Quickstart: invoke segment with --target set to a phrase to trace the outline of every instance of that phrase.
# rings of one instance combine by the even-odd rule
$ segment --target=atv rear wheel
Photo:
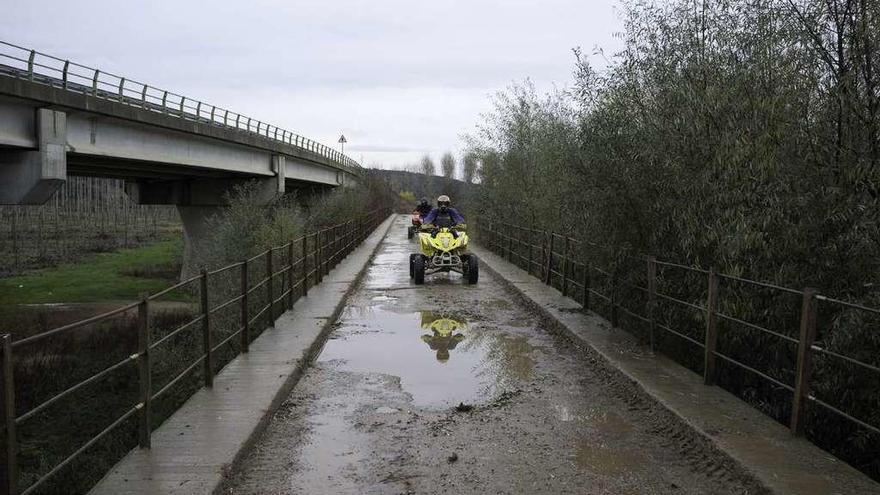
[[[421,256],[420,254],[412,253],[414,254],[410,254],[409,261],[409,274],[410,278],[414,278],[414,266],[415,258]]]
[[[468,256],[467,263],[467,269],[466,273],[467,283],[472,285],[477,283],[479,278],[479,263],[478,258],[472,254]]]
[[[415,284],[420,285],[424,284],[425,268],[425,260],[424,256],[420,255],[415,255],[412,266],[413,268],[413,275]]]

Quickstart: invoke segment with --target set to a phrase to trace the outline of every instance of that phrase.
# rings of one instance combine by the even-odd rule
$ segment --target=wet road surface
[[[417,245],[406,239],[406,217],[397,219],[319,357],[275,415],[257,443],[230,476],[224,490],[234,494],[412,493],[695,494],[757,493],[734,469],[679,423],[588,354],[544,330],[541,320],[527,311],[497,280],[484,271],[477,286],[467,286],[458,274],[438,274],[427,278],[424,287],[411,284],[406,261]]]

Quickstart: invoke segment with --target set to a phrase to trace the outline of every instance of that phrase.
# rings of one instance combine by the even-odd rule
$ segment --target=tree
[[[463,164],[463,178],[466,183],[471,184],[476,177],[478,163],[476,155],[472,152],[469,152],[464,155],[462,162]]]
[[[446,152],[441,158],[441,166],[442,172],[444,177],[448,179],[453,179],[455,175],[455,171],[456,163],[455,159],[451,152]]]
[[[420,163],[421,171],[424,175],[428,176],[432,176],[436,174],[436,170],[435,165],[433,161],[430,156],[426,154],[422,158]]]
[[[580,252],[589,265],[620,268],[617,280],[645,277],[642,264],[627,273],[622,254],[643,253],[689,265],[710,267],[729,275],[798,288],[812,286],[871,307],[880,307],[880,256],[880,0],[669,0],[662,2],[625,1],[623,48],[604,71],[596,71],[575,51],[575,79],[570,91],[538,95],[530,83],[517,84],[495,97],[493,108],[466,143],[480,165],[475,210],[480,217],[504,219],[514,210],[525,227],[554,231],[607,247]],[[812,438],[880,480],[880,442],[864,440],[866,432],[830,419],[814,429]],[[797,328],[798,322],[787,296],[761,297],[731,286],[725,299],[738,318],[774,328]],[[880,350],[876,322],[871,332],[865,316],[822,306],[834,346],[870,361]],[[880,426],[880,409],[867,406],[880,398],[880,384],[830,366],[816,379],[816,390],[837,390],[846,382],[848,413]],[[730,357],[747,359],[756,368],[791,373],[784,344],[764,343],[755,337],[731,333],[724,342]],[[749,391],[745,381],[731,374],[726,381],[739,394],[757,393],[752,398],[781,420],[790,404],[769,393]],[[706,288],[666,270],[662,280],[685,300],[700,301]],[[666,312],[669,328],[701,330],[698,322]],[[666,350],[686,363],[689,350],[670,343]]]

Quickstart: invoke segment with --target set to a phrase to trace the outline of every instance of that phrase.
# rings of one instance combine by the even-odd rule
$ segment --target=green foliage
[[[207,267],[220,267],[257,255],[272,246],[280,246],[297,237],[324,227],[345,222],[373,210],[395,204],[398,197],[386,182],[371,171],[356,186],[335,188],[310,197],[300,198],[295,195],[279,196],[267,202],[257,183],[248,183],[235,188],[228,197],[229,207],[221,210],[210,222],[212,235],[200,248]]]
[[[638,282],[645,268],[622,266],[618,252],[642,252],[689,265],[713,266],[723,273],[795,287],[817,286],[823,293],[877,307],[880,236],[880,74],[880,21],[878,0],[730,0],[722,2],[669,1],[658,4],[633,0],[625,9],[624,47],[607,71],[597,73],[575,49],[575,79],[572,88],[538,96],[528,80],[497,96],[495,106],[467,145],[480,164],[479,211],[488,216],[564,233],[611,247],[608,251],[582,253]],[[840,360],[821,359],[816,362],[814,387],[821,398],[871,424],[880,425],[880,382]],[[866,314],[823,303],[820,315],[819,344],[877,366],[879,320]],[[722,306],[736,317],[797,337],[799,302],[797,298],[730,285],[722,287]],[[874,476],[880,478],[880,440],[836,416],[813,413],[807,432],[813,440]],[[785,342],[730,325],[719,343],[728,354],[791,385],[794,354]],[[723,366],[721,381],[725,386],[778,419],[785,422],[791,397],[751,376]],[[661,274],[661,283],[677,297],[701,304],[705,302],[705,279],[691,280],[670,272]],[[705,325],[701,319],[664,309],[668,324],[700,340]],[[699,371],[698,350],[670,340],[663,349]]]
[[[111,301],[117,300],[134,300],[144,293],[161,290],[176,279],[177,273],[170,280],[166,274],[179,268],[183,241],[178,237],[138,248],[124,249],[110,253],[102,253],[85,262],[63,264],[55,267],[36,270],[22,275],[0,279],[0,300],[4,305]]]

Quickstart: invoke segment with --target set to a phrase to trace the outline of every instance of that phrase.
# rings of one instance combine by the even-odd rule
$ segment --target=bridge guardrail
[[[338,151],[308,138],[238,113],[111,73],[83,65],[0,40],[0,75],[22,79],[102,99],[116,102],[204,124],[240,130],[311,152],[327,159],[335,165],[356,175],[361,173],[362,167],[359,163]]]
[[[610,249],[605,246],[542,230],[501,222],[490,221],[476,224],[484,245],[549,285],[559,288],[564,296],[577,298],[584,309],[595,309],[594,297],[603,303],[613,327],[619,327],[621,313],[646,325],[648,343],[654,351],[657,332],[662,331],[701,349],[704,384],[713,386],[717,379],[717,359],[743,370],[788,392],[792,396],[789,424],[792,434],[800,437],[804,432],[808,408],[817,406],[871,433],[880,435],[880,425],[874,425],[844,410],[845,406],[831,404],[835,397],[817,397],[811,387],[811,376],[814,370],[813,358],[817,356],[834,359],[873,374],[880,380],[880,367],[833,350],[830,345],[819,339],[817,324],[821,304],[880,317],[880,310],[822,295],[812,288],[799,290],[721,273],[707,269],[659,260],[653,256],[624,256],[631,261],[643,263],[641,284],[626,282],[615,267],[606,270],[578,257],[576,252],[591,249]],[[800,325],[797,338],[721,311],[720,285],[724,284],[743,284],[800,298]],[[796,351],[796,367],[793,371],[793,383],[788,383],[718,350],[719,320],[753,331],[760,332],[790,345]],[[705,281],[705,300],[693,302],[683,300],[657,290],[662,270],[685,271]],[[661,301],[682,309],[698,313],[706,323],[702,341],[660,323],[658,319]],[[636,309],[628,308],[621,297],[624,288],[642,294],[642,308]],[[603,278],[607,289],[604,294],[595,282],[597,276]]]
[[[292,310],[295,300],[308,294],[308,289],[320,283],[325,275],[368,236],[389,215],[390,209],[379,209],[361,217],[298,237],[283,245],[271,248],[251,258],[213,270],[202,269],[199,274],[153,294],[144,296],[141,301],[15,341],[9,333],[0,336],[2,366],[0,370],[2,409],[4,416],[4,459],[0,467],[0,494],[25,495],[33,493],[59,472],[112,432],[117,430],[128,420],[136,416],[138,427],[138,443],[141,448],[150,448],[153,417],[151,404],[164,396],[183,380],[200,370],[205,387],[212,387],[217,365],[214,358],[220,350],[236,344],[234,355],[247,352],[257,328],[271,328],[284,310]],[[124,413],[45,473],[30,476],[36,480],[24,487],[20,487],[18,427],[79,391],[133,366],[137,369],[138,399]],[[41,401],[23,412],[16,405],[15,359],[21,349],[55,336],[74,334],[79,329],[128,313],[137,312],[137,351]],[[182,288],[198,295],[199,303],[198,315],[170,330],[158,339],[152,336],[151,306],[164,296]],[[174,343],[174,339],[186,332],[198,332],[202,349],[199,355],[157,389],[153,381],[155,375],[152,357],[157,350]],[[214,341],[212,327],[218,313],[228,308],[239,311],[232,319],[238,321],[237,329],[218,342]],[[233,297],[214,287],[213,292],[224,300],[213,301],[211,279],[237,271],[240,287]],[[251,303],[259,291],[266,302],[251,312]],[[262,276],[254,280],[255,270],[260,270]]]

